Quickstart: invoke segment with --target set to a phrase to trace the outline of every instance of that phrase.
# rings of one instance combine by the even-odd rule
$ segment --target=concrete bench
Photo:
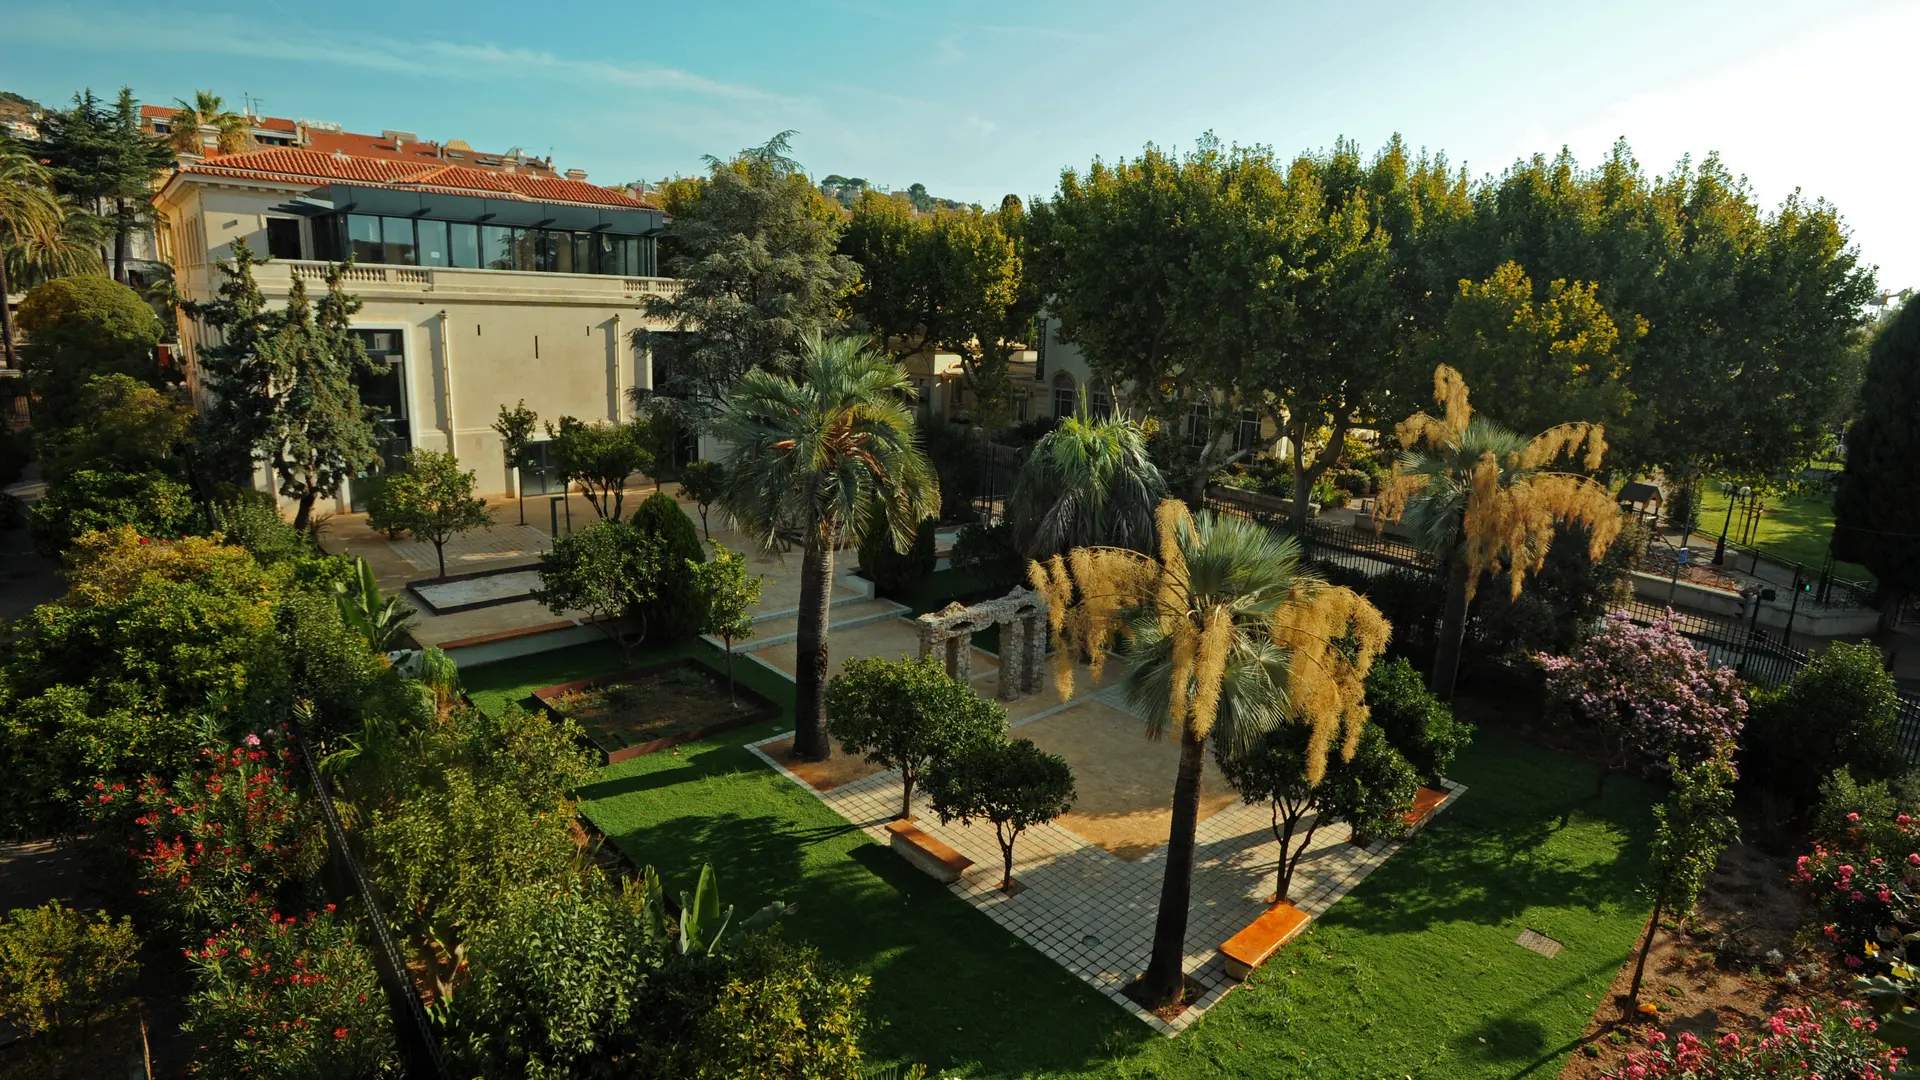
[[[922,830],[910,821],[896,821],[888,822],[886,827],[890,834],[890,847],[914,866],[945,884],[956,882],[972,863],[949,846]]]
[[[1422,786],[1418,790],[1412,808],[1405,815],[1406,832],[1410,835],[1426,824],[1440,806],[1448,797],[1447,793]]]
[[[1273,905],[1262,915],[1221,946],[1220,951],[1224,959],[1228,975],[1236,980],[1244,980],[1283,946],[1303,932],[1313,917],[1288,903],[1282,902]]]

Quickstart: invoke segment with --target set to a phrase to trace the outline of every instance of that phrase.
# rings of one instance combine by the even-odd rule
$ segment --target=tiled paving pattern
[[[453,537],[445,545],[446,565],[448,574],[468,573],[499,565],[534,562],[551,547],[552,541],[547,533],[534,527],[515,524],[497,524],[490,529],[478,529]],[[428,575],[438,573],[438,563],[434,547],[431,542],[407,538],[390,542],[392,551],[411,566]]]
[[[1121,990],[1144,971],[1149,955],[1165,860],[1165,843],[1133,860],[1118,857],[1058,822],[1028,830],[1015,847],[1014,877],[1026,888],[1011,897],[1000,893],[1001,855],[991,826],[942,825],[917,793],[914,813],[919,825],[975,863],[952,890],[1146,1023],[1169,1037],[1183,1030],[1238,984],[1227,976],[1217,947],[1260,915],[1273,888],[1278,846],[1270,832],[1270,810],[1234,801],[1200,822],[1187,939],[1186,972],[1205,988],[1204,996],[1172,1022],[1165,1022],[1127,999]],[[1379,841],[1363,849],[1350,844],[1344,825],[1321,828],[1295,874],[1295,905],[1317,917],[1399,848],[1399,842]],[[898,810],[901,780],[895,770],[878,773],[821,793],[803,782],[760,749],[778,738],[753,745],[754,753],[884,845],[890,839],[884,828]],[[1015,729],[1087,709],[1129,711],[1116,685],[1109,685],[1082,698],[1014,720]],[[1443,811],[1466,789],[1450,783]],[[1038,699],[1052,700],[1050,688]]]
[[[502,573],[456,581],[416,585],[411,588],[432,606],[442,610],[456,606],[509,599],[528,595],[541,586],[540,575],[537,569]]]

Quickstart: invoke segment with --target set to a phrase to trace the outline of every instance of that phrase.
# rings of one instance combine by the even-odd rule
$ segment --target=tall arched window
[[[1075,412],[1075,382],[1072,376],[1064,371],[1055,375],[1052,381],[1054,414],[1058,418],[1070,417]]]

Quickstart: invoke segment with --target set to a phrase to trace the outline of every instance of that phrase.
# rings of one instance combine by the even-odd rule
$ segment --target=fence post
[[[396,1036],[409,1061],[408,1075],[452,1080],[409,972],[364,870],[350,846],[312,751],[297,718],[290,722],[289,729],[314,791],[330,847],[365,908],[368,925],[375,939],[374,958],[396,1019]]]

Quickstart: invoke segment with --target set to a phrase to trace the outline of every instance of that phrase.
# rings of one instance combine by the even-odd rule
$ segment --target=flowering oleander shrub
[[[1671,1037],[1656,1028],[1646,1033],[1646,1048],[1630,1054],[1624,1066],[1606,1075],[1607,1080],[1757,1080],[1764,1077],[1779,1080],[1886,1080],[1900,1067],[1904,1054],[1875,1040],[1876,1022],[1860,1004],[1844,1000],[1828,1012],[1800,1006],[1784,1008],[1769,1018],[1766,1034],[1744,1036],[1728,1031],[1709,1043],[1687,1032]]]
[[[137,838],[132,850],[142,880],[138,891],[153,903],[158,921],[190,941],[240,921],[251,921],[253,907],[270,904],[289,883],[311,876],[325,850],[289,774],[290,753],[267,749],[255,735],[231,750],[204,749],[198,766],[181,774],[171,785],[149,776],[130,794],[120,783],[96,792],[96,807],[110,814],[116,801],[131,797],[140,812],[133,820]]]
[[[1821,932],[1843,952],[1847,966],[1857,970],[1877,952],[1882,929],[1889,930],[1904,921],[1915,900],[1916,885],[1920,885],[1920,851],[1890,858],[1858,851],[1837,850],[1817,842],[1812,854],[1799,856],[1793,881],[1804,889],[1819,913]]]
[[[369,953],[354,940],[352,927],[329,908],[302,919],[269,914],[265,920],[229,929],[206,939],[202,948],[185,950],[196,976],[197,990],[187,1001],[188,1019],[183,1028],[195,1046],[191,1075],[212,1077],[339,1078],[350,1080],[395,1074],[399,1060],[386,1006]]]
[[[1627,614],[1615,611],[1606,617],[1599,630],[1582,641],[1569,656],[1536,654],[1546,672],[1548,692],[1599,734],[1615,767],[1650,764],[1674,755],[1687,767],[1708,758],[1716,748],[1736,741],[1748,710],[1734,671],[1716,665],[1677,630],[1677,617],[1670,611],[1652,626],[1637,626]]]

